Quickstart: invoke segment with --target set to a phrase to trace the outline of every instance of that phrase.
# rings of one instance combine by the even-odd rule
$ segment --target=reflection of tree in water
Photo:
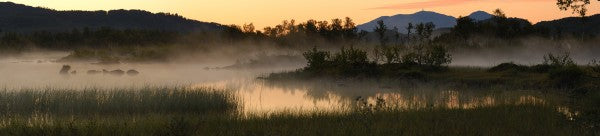
[[[266,87],[279,88],[290,93],[300,90],[306,91],[306,98],[315,101],[329,100],[335,98],[342,104],[348,104],[355,101],[358,97],[366,98],[369,103],[375,103],[376,98],[383,98],[389,105],[405,109],[436,108],[473,108],[507,104],[518,105],[525,104],[540,105],[549,104],[546,99],[552,96],[541,95],[536,91],[518,91],[490,89],[452,87],[452,85],[445,85],[433,83],[429,83],[417,84],[413,82],[383,81],[366,80],[358,81],[342,81],[321,80],[307,81],[265,81],[263,82]]]

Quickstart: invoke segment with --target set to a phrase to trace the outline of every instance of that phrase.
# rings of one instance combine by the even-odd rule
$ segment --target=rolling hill
[[[103,27],[108,27],[118,29],[133,29],[156,30],[174,31],[178,32],[201,31],[214,31],[223,30],[224,26],[214,23],[203,22],[185,18],[176,14],[162,13],[153,13],[141,10],[123,10],[97,11],[59,11],[51,9],[30,6],[8,2],[0,2],[0,31],[19,32],[46,31],[69,31],[73,29],[89,28],[91,29]]]
[[[446,15],[430,11],[420,11],[413,14],[400,14],[392,16],[383,16],[363,24],[357,26],[358,30],[373,31],[377,24],[377,21],[382,20],[387,25],[389,29],[394,29],[392,28],[397,27],[400,33],[407,33],[406,26],[410,23],[416,24],[421,23],[433,22],[436,26],[436,28],[450,28],[456,26],[456,18],[451,16]],[[477,11],[468,16],[476,21],[480,21],[488,19],[493,16],[483,11]]]

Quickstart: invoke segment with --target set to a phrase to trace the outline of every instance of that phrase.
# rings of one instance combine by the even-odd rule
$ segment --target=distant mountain
[[[50,9],[28,6],[20,4],[16,4],[11,2],[0,2],[0,31],[24,32],[41,31],[69,31],[75,28],[81,29],[87,27],[91,29],[103,27],[109,27],[117,29],[134,29],[159,30],[183,32],[196,31],[211,31],[222,30],[226,27],[216,23],[210,23],[193,20],[182,17],[176,14],[162,13],[153,13],[141,10],[121,10],[99,11],[59,11]]]
[[[409,22],[414,24],[432,22],[436,25],[436,29],[447,28],[453,28],[456,24],[456,18],[451,16],[429,11],[421,11],[413,14],[400,14],[392,16],[383,16],[366,23],[357,26],[358,30],[373,31],[377,24],[377,20],[378,21],[382,19],[389,29],[393,29],[393,27],[397,27],[400,33],[407,33],[406,27]],[[477,11],[472,13],[468,17],[476,21],[482,21],[490,19],[494,16],[484,11]]]
[[[549,31],[549,33],[554,34],[565,34],[569,33],[574,34],[599,35],[600,33],[600,24],[600,14],[596,14],[596,15],[589,16],[584,18],[578,17],[570,17],[549,21],[541,21],[533,26],[539,29],[545,29]]]
[[[486,20],[492,18],[493,15],[490,14],[484,11],[477,11],[472,13],[469,16],[467,16],[475,21],[481,21]]]
[[[400,14],[392,16],[383,16],[366,23],[357,26],[358,30],[372,31],[377,25],[377,21],[382,20],[387,25],[388,29],[392,29],[397,26],[399,33],[407,33],[406,27],[409,22],[415,24],[420,23],[433,22],[436,26],[436,28],[445,28],[452,27],[456,25],[456,20],[454,17],[434,12],[428,11],[421,11],[413,14]]]

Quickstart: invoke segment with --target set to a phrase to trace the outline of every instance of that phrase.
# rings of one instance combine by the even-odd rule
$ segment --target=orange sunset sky
[[[555,4],[557,0],[12,0],[11,2],[23,4],[38,7],[43,7],[60,10],[100,10],[123,9],[140,9],[152,12],[163,12],[176,13],[185,17],[202,21],[213,22],[224,24],[235,24],[254,23],[257,28],[261,28],[278,24],[283,20],[290,19],[295,19],[298,21],[304,21],[308,19],[325,20],[329,20],[333,18],[342,18],[347,16],[353,18],[357,24],[361,24],[381,16],[386,16],[398,14],[408,14],[423,10],[434,11],[440,13],[457,17],[460,16],[465,16],[476,10],[481,10],[489,12],[497,8],[504,10],[507,16],[523,18],[527,19],[533,23],[546,20],[551,20],[571,16],[577,16],[568,11],[560,11]],[[600,13],[600,2],[592,0],[592,4],[588,6],[589,10],[588,15]]]

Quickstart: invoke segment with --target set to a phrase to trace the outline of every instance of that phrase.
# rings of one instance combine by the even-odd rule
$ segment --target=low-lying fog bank
[[[587,64],[593,60],[597,60],[600,59],[600,46],[598,46],[597,41],[600,41],[600,38],[584,42],[573,38],[560,40],[551,40],[543,38],[523,38],[518,41],[517,45],[512,45],[505,41],[496,41],[503,44],[503,46],[496,47],[481,47],[470,49],[456,49],[451,52],[452,56],[452,63],[449,65],[456,66],[475,66],[490,67],[506,62],[513,62],[518,64],[531,65],[539,64],[543,62],[543,57],[549,53],[562,55],[563,54],[568,53],[573,60],[578,64],[583,65]],[[493,40],[485,42],[494,42]]]
[[[129,87],[160,86],[173,86],[186,85],[210,81],[217,81],[241,78],[254,78],[260,74],[264,74],[286,70],[292,70],[300,67],[296,65],[284,65],[269,67],[262,67],[254,69],[238,69],[234,70],[216,69],[210,69],[213,67],[221,67],[233,64],[234,63],[180,63],[176,62],[168,63],[125,63],[109,65],[100,65],[93,62],[57,62],[56,60],[66,55],[66,53],[31,53],[18,56],[0,58],[0,86],[3,88],[79,88],[93,87],[104,88]],[[110,71],[115,70],[124,70],[122,71],[134,70],[140,73],[136,75],[130,75],[126,74],[120,75],[113,75],[101,72],[104,70]],[[64,65],[69,65],[71,68],[67,74],[62,75],[58,73]],[[92,74],[87,72],[91,70],[101,71],[100,73]]]

